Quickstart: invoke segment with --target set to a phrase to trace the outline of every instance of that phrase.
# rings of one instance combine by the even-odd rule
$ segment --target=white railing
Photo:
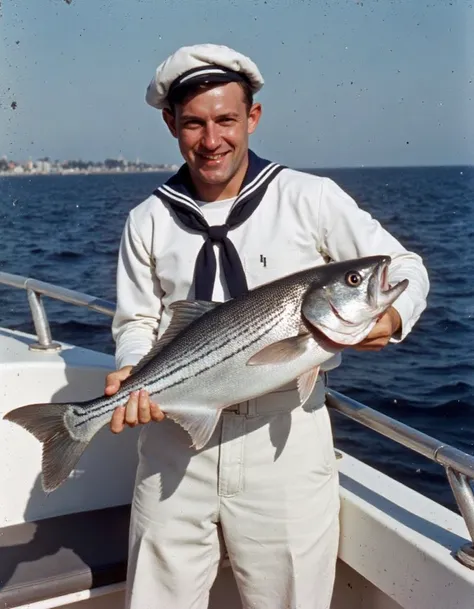
[[[412,450],[437,463],[444,468],[460,512],[463,517],[472,540],[474,540],[474,496],[471,485],[474,478],[474,457],[404,424],[327,387],[327,405],[347,417]],[[77,291],[71,290],[33,279],[7,273],[0,271],[0,284],[26,290],[38,341],[29,348],[41,351],[60,351],[61,345],[53,342],[47,317],[42,301],[42,296],[47,296],[54,299],[75,305],[85,307],[112,317],[115,311],[115,304]],[[469,568],[474,569],[474,546],[472,542],[464,545],[457,550],[456,555],[460,562]]]
[[[472,490],[471,483],[474,479],[474,457],[421,432],[407,425],[389,417],[332,389],[326,388],[326,401],[328,406],[356,422],[361,424],[443,466],[445,470],[460,512],[463,517],[472,540],[474,540],[474,495]],[[467,543],[457,550],[457,556],[460,561],[467,566],[474,569],[474,543]]]
[[[86,307],[100,313],[113,317],[115,310],[115,304],[77,291],[64,288],[48,283],[25,277],[4,272],[0,272],[0,284],[26,290],[38,342],[30,345],[30,349],[44,351],[57,351],[61,349],[60,345],[52,341],[49,323],[42,301],[42,295],[77,306]]]

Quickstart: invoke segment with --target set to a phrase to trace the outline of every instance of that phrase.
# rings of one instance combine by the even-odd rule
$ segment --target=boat
[[[41,487],[41,445],[22,428],[0,419],[0,607],[23,609],[116,609],[124,604],[129,516],[137,460],[136,447],[138,428],[128,429],[117,437],[104,428],[94,439],[67,481],[56,491],[46,496]],[[474,457],[441,442],[328,388],[327,399],[328,407],[434,461],[445,470],[460,512],[454,512],[344,452],[337,449],[341,502],[341,533],[335,587],[331,609],[474,609],[474,497],[471,486],[474,475]],[[26,291],[35,330],[32,334],[0,327],[0,418],[11,409],[28,403],[90,399],[103,392],[105,375],[115,368],[113,356],[53,339],[43,304],[44,296],[112,316],[116,305],[105,300],[26,277],[0,272],[0,284]],[[224,557],[212,591],[209,609],[238,609],[242,606],[228,560]]]

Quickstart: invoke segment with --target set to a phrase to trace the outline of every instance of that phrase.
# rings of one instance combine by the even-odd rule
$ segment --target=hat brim
[[[167,99],[171,103],[182,95],[185,91],[200,85],[217,84],[235,82],[244,82],[249,85],[252,90],[253,88],[249,79],[245,74],[223,68],[219,66],[214,67],[210,66],[206,69],[198,68],[190,70],[175,80],[170,87],[168,92]]]

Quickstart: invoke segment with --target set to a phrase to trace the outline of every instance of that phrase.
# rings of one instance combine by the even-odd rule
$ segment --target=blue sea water
[[[474,167],[438,167],[433,168],[336,169],[316,172],[333,178],[405,245],[422,255],[430,275],[431,289],[427,309],[405,342],[376,353],[346,352],[342,366],[330,374],[330,386],[384,413],[474,455]],[[163,172],[146,174],[43,176],[0,178],[0,270],[32,277],[115,301],[114,277],[120,235],[128,212],[169,176]],[[452,509],[455,505],[442,467],[334,413],[332,417],[337,446]],[[110,318],[66,304],[45,300],[53,338],[112,353],[114,348],[110,333]],[[0,286],[0,326],[33,331],[26,294],[22,291]]]

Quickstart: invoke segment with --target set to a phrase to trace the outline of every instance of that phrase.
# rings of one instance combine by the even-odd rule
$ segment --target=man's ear
[[[167,108],[164,108],[162,112],[162,116],[164,121],[173,137],[177,138],[177,134],[176,123],[175,117],[171,110]]]
[[[254,103],[251,108],[248,115],[248,135],[253,134],[257,127],[262,114],[262,107],[260,103]]]

